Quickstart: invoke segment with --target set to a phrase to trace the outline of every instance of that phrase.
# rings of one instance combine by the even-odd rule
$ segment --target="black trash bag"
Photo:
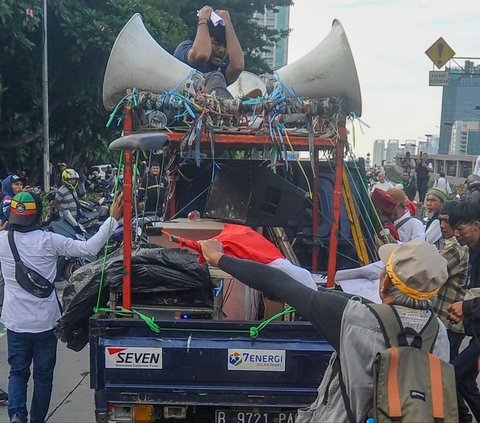
[[[198,256],[181,249],[169,249],[156,247],[150,248],[141,247],[132,253],[132,266],[131,270],[132,280],[131,293],[157,293],[177,291],[190,291],[194,292],[213,288],[207,264],[199,264],[197,260]],[[55,331],[56,336],[69,348],[75,351],[80,351],[88,342],[88,320],[97,304],[98,293],[103,263],[103,258],[82,267],[75,272],[70,279],[70,284],[64,289],[63,298],[64,314],[57,324]],[[123,257],[121,250],[117,250],[107,258],[99,306],[106,307],[110,292],[121,292],[123,280]]]

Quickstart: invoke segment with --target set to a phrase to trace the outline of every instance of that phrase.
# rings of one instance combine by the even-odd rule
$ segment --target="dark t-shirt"
[[[428,168],[427,168],[424,166],[422,161],[419,161],[416,168],[417,175],[417,179],[421,180],[428,179],[430,177]]]
[[[158,176],[154,176],[148,173],[143,177],[139,188],[138,195],[138,202],[144,202],[144,211],[147,212],[156,211],[160,216],[163,212],[163,204],[165,193],[165,188],[166,180],[159,175]]]
[[[188,53],[193,45],[193,41],[189,40],[185,40],[180,43],[175,50],[174,57],[187,64],[200,72],[204,73],[208,73],[214,71],[220,71],[224,75],[226,80],[226,73],[227,63],[223,63],[218,67],[208,62],[200,64],[190,64],[188,61]],[[227,81],[227,85],[229,82]]]

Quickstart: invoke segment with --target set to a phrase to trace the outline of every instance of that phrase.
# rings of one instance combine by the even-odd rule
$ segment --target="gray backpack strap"
[[[438,320],[434,312],[432,310],[430,317],[428,321],[421,331],[420,334],[422,338],[422,350],[428,353],[432,353],[438,334],[440,327]]]
[[[392,346],[404,346],[409,345],[420,349],[427,353],[432,353],[439,329],[439,323],[434,313],[432,312],[427,322],[419,333],[415,332],[412,328],[404,328],[396,309],[392,306],[384,304],[366,304],[377,319],[379,323],[388,349]],[[407,336],[414,337],[411,344],[407,344]]]
[[[395,310],[392,306],[385,304],[367,304],[367,306],[376,318],[378,321],[383,335],[388,348],[395,346],[399,346],[398,336],[403,330],[403,326],[399,317]]]
[[[394,225],[397,230],[403,226],[403,225],[414,217],[411,216],[403,220],[397,224]]]

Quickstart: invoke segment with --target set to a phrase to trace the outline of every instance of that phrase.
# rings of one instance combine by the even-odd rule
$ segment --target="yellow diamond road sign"
[[[441,68],[456,54],[441,36],[425,53],[432,61],[439,70]]]

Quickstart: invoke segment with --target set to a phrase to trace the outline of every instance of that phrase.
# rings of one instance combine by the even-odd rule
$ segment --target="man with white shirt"
[[[376,189],[380,189],[384,191],[386,191],[392,188],[394,188],[394,185],[386,180],[385,173],[384,171],[380,171],[377,176],[379,181],[375,183],[372,188],[372,191]]]
[[[394,225],[396,227],[401,242],[407,242],[416,239],[425,239],[425,230],[424,226],[420,220],[412,216],[409,211],[406,210],[407,198],[403,191],[395,188],[392,188],[387,191],[396,201],[396,205],[393,211]]]
[[[1,321],[7,329],[8,360],[10,367],[8,392],[9,392],[8,412],[11,423],[27,423],[26,395],[32,361],[34,386],[30,414],[30,423],[44,423],[50,403],[56,354],[57,340],[54,334],[54,328],[61,315],[60,304],[55,291],[48,284],[54,282],[58,256],[67,256],[75,257],[96,255],[107,241],[109,235],[118,225],[117,221],[122,215],[122,199],[118,197],[111,210],[111,217],[106,220],[95,235],[87,241],[74,240],[55,233],[43,231],[39,226],[42,215],[42,201],[37,195],[27,192],[21,192],[12,199],[8,228],[3,225],[0,234],[0,263],[5,282],[5,295]],[[48,288],[40,293],[35,285],[22,278],[21,263],[29,269],[30,274]]]

